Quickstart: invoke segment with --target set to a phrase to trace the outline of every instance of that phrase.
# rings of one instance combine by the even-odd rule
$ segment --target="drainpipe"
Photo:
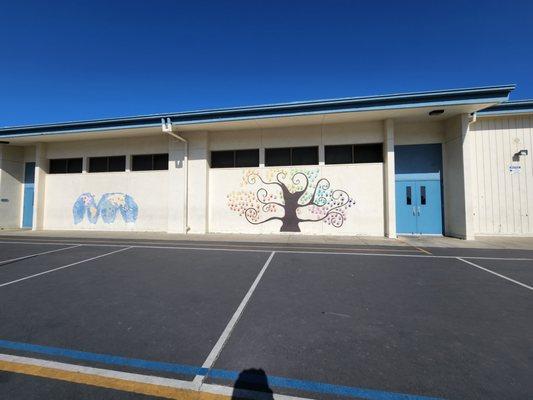
[[[188,167],[189,149],[188,142],[185,138],[173,132],[173,126],[170,118],[161,118],[162,130],[163,133],[166,133],[184,143],[184,160],[183,164],[184,172],[184,191],[183,189],[184,196],[183,205],[184,203],[183,215],[184,227],[184,232],[186,235],[189,229],[188,224]]]

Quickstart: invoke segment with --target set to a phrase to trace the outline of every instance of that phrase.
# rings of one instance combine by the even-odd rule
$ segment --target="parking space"
[[[243,297],[266,259],[265,253],[225,253],[185,251],[169,249],[130,249],[124,252],[114,254],[4,288],[0,291],[0,301],[9,312],[2,316],[3,323],[0,327],[0,339],[146,360],[194,365],[201,365]],[[180,376],[190,380],[195,375]]]
[[[158,376],[162,384],[218,393],[228,399],[240,372],[251,368],[266,371],[269,389],[257,378],[241,379],[240,386],[253,390],[271,390],[279,395],[326,399],[348,398],[379,399],[525,399],[533,390],[528,374],[528,363],[532,356],[533,327],[530,320],[532,302],[533,252],[504,253],[461,250],[454,254],[452,249],[438,251],[408,248],[348,248],[321,250],[307,246],[276,247],[211,244],[128,243],[52,242],[46,243],[1,244],[0,255],[4,249],[16,258],[41,252],[45,253],[0,265],[0,394],[16,399],[32,398],[33,393],[50,393],[56,398],[149,398],[138,393],[162,393],[126,389],[136,394],[100,388],[46,378],[28,377],[29,372],[13,373],[11,356],[23,357],[29,363],[62,362],[70,368],[96,368],[146,384]],[[17,382],[30,382],[22,392]]]
[[[37,256],[19,259],[15,261],[5,262],[0,267],[0,285],[7,285],[11,282],[48,271],[105,255],[111,252],[125,248],[123,247],[111,247],[70,245],[61,247],[52,252],[45,252]]]
[[[533,288],[533,261],[529,260],[511,260],[507,259],[501,260],[474,259],[469,261],[474,263],[478,266],[493,272],[499,274],[527,285]]]
[[[11,243],[4,241],[0,243],[0,265],[27,257],[35,257],[42,254],[47,254],[51,252],[56,252],[72,245],[64,245],[60,243],[54,244],[53,245],[37,243],[25,243],[23,242]]]
[[[530,350],[532,329],[530,320],[531,294],[507,282],[476,270],[457,260],[420,258],[366,257],[351,256],[283,254],[276,256],[235,332],[215,366],[220,369],[239,370],[251,365],[260,366],[274,375],[321,382],[446,398],[508,398],[510,386],[520,391],[518,383],[528,384],[528,361],[526,355]],[[320,398],[338,398],[323,393]],[[283,390],[294,395],[295,390]],[[526,394],[526,385],[521,393]]]

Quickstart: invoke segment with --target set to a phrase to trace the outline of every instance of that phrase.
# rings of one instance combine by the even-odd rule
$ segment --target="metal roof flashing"
[[[495,86],[397,94],[309,101],[229,108],[146,115],[127,117],[36,125],[7,127],[0,128],[0,138],[51,135],[66,133],[83,133],[122,129],[159,126],[162,118],[171,118],[173,124],[180,125],[191,125],[195,124],[293,116],[384,110],[392,110],[449,105],[457,105],[489,103],[500,103],[507,100],[515,85]]]
[[[477,113],[479,117],[490,116],[508,115],[527,114],[533,114],[533,99],[528,99],[524,100],[510,101],[503,102],[493,106],[480,111]]]

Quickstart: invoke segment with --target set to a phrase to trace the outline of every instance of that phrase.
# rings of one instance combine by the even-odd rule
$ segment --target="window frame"
[[[319,155],[320,151],[319,149],[319,145],[314,145],[310,146],[302,146],[280,147],[275,147],[265,148],[265,167],[274,167],[295,166],[304,166],[319,165],[320,161],[320,157]],[[293,157],[293,149],[316,149],[316,163],[294,164]],[[279,164],[273,165],[268,162],[268,158],[267,154],[269,150],[289,150],[289,164]]]
[[[164,171],[169,169],[168,164],[169,157],[169,153],[149,153],[147,154],[132,154],[130,157],[130,171],[133,172],[158,171]],[[151,164],[151,168],[145,169],[136,169],[134,165],[134,158],[137,157],[150,157]],[[166,168],[155,168],[155,157],[158,156],[166,156]]]
[[[60,158],[48,159],[48,174],[74,174],[83,173],[83,157],[70,157],[68,158]],[[52,172],[52,163],[56,161],[65,161],[65,171],[63,172]],[[81,159],[81,169],[78,171],[69,171],[70,162],[75,161],[80,161]]]
[[[100,156],[88,157],[88,173],[115,173],[126,172],[126,155],[111,155],[109,156]],[[91,170],[91,160],[93,160],[94,159],[106,159],[106,170],[98,171]],[[124,169],[111,171],[110,168],[110,159],[113,158],[122,158],[124,162]]]
[[[326,145],[324,147],[324,165],[338,165],[359,164],[384,163],[383,146],[383,142],[373,142],[371,143],[342,144]],[[335,163],[327,162],[326,159],[327,158],[326,153],[328,148],[339,147],[343,147],[346,146],[351,146],[351,163]],[[381,149],[379,161],[357,161],[356,156],[357,152],[356,150],[357,146],[377,146],[379,145]]]
[[[233,168],[258,168],[260,165],[260,148],[248,148],[246,149],[224,150],[210,150],[210,157],[209,162],[210,168],[214,169]],[[255,165],[245,166],[241,165],[237,165],[237,152],[247,152],[249,151],[253,151],[257,153],[257,164]],[[232,153],[232,165],[226,166],[213,166],[213,153]]]

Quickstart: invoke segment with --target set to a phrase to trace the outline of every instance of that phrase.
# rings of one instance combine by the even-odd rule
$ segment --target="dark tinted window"
[[[160,170],[168,170],[168,154],[148,154],[144,155],[132,155],[132,171]]]
[[[292,148],[292,165],[314,165],[318,164],[318,149],[317,145],[312,147],[300,147]]]
[[[259,167],[259,149],[252,149],[250,150],[235,150],[235,167]]]
[[[364,163],[383,162],[383,148],[382,143],[378,143],[374,144],[367,144],[355,145],[354,152],[354,163]]]
[[[51,159],[50,161],[49,168],[49,174],[66,173],[67,171],[67,159]]]
[[[353,145],[332,145],[330,146],[325,146],[325,164],[344,164],[353,163]]]
[[[49,174],[70,173],[82,173],[82,165],[83,163],[82,158],[72,158],[70,159],[51,159],[49,163]]]
[[[291,148],[271,148],[269,149],[265,149],[265,166],[280,166],[291,165]]]
[[[114,156],[110,157],[93,157],[89,158],[89,172],[118,172],[125,171],[126,157],[124,156]]]
[[[73,158],[67,160],[67,173],[81,173],[83,168],[83,159],[81,158]]]
[[[235,157],[234,151],[211,151],[211,168],[225,168],[234,167]]]
[[[164,154],[154,154],[153,157],[153,169],[156,170],[168,170],[168,159],[169,161],[168,153]]]
[[[116,172],[125,171],[126,160],[126,156],[112,156],[114,157],[109,157],[109,172]]]
[[[211,152],[211,168],[221,168],[244,167],[259,167],[259,149],[247,149],[245,150],[214,151]]]
[[[108,170],[108,157],[93,157],[89,158],[89,172],[107,172]]]
[[[153,159],[152,155],[133,155],[132,158],[132,165],[131,167],[132,171],[136,171],[151,170],[153,169]]]

